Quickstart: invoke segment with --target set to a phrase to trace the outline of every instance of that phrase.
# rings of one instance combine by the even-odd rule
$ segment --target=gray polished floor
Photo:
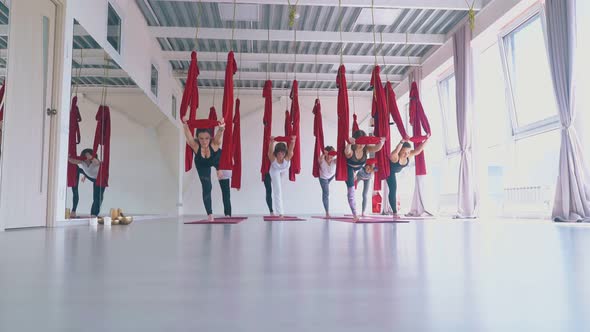
[[[270,223],[255,217],[236,225],[185,225],[176,220],[137,222],[128,227],[94,228],[88,226],[0,232],[0,331],[352,331],[590,331],[590,225],[564,226],[547,222],[486,220],[472,221],[429,221],[406,224],[357,225],[346,223],[321,221]]]

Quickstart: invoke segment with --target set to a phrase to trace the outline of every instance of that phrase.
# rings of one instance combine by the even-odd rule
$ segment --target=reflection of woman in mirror
[[[212,189],[211,172],[211,167],[218,168],[221,155],[221,143],[225,126],[222,118],[219,125],[219,129],[213,138],[209,129],[197,129],[196,138],[194,138],[186,118],[182,120],[187,143],[194,152],[194,161],[202,186],[203,201],[208,217],[209,222],[214,220],[212,209],[211,193]],[[231,216],[230,185],[230,174],[224,171],[217,172],[222,193],[224,208],[224,216]]]
[[[73,197],[73,205],[71,213],[71,217],[76,217],[76,211],[79,200],[79,194],[78,187],[81,174],[83,183],[87,179],[93,183],[93,203],[91,209],[91,216],[95,217],[99,215],[102,202],[104,195],[105,187],[101,187],[96,184],[96,178],[97,178],[101,162],[95,157],[92,149],[84,149],[81,154],[81,159],[68,158],[69,163],[75,164],[78,166],[76,184],[72,189]]]

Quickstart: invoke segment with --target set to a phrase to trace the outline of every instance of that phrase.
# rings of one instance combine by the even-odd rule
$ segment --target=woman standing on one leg
[[[195,166],[201,182],[202,186],[203,201],[209,221],[214,221],[212,209],[211,194],[212,187],[211,178],[211,167],[217,167],[221,153],[220,147],[223,133],[225,129],[225,125],[222,120],[218,127],[220,127],[212,141],[210,131],[206,129],[197,129],[197,138],[194,138],[188,125],[186,117],[183,121],[184,131],[187,143],[195,153],[194,158]],[[229,196],[229,188],[227,188],[228,194]],[[224,190],[222,185],[222,192]]]
[[[389,203],[393,211],[394,216],[397,216],[397,203],[396,199],[397,195],[397,183],[396,174],[402,171],[409,163],[409,158],[416,156],[422,152],[427,141],[427,140],[424,141],[413,151],[409,142],[401,140],[390,156],[390,174],[387,179],[387,183],[389,188],[389,196],[388,194]]]
[[[272,195],[272,182],[271,178],[270,173],[266,173],[264,179],[264,183],[266,195],[266,203],[269,210],[271,216],[274,216],[273,204]]]
[[[274,137],[270,138],[268,157],[271,163],[270,169],[269,173],[272,181],[273,200],[275,205],[275,209],[281,218],[284,216],[282,193],[281,178],[283,173],[288,173],[291,163],[291,159],[293,156],[293,152],[296,140],[296,136],[292,136],[288,148],[285,143],[278,143],[275,145]]]
[[[355,140],[366,135],[364,131],[360,130],[353,133],[353,136],[349,140],[350,144],[346,144],[345,151],[345,155],[347,162],[348,177],[346,182],[347,188],[347,194],[349,205],[355,222],[359,220],[356,209],[354,181],[355,177],[355,173],[365,165],[367,158],[367,154],[377,152],[381,150],[386,139],[382,137],[380,143],[376,145],[359,145],[355,144]]]
[[[67,162],[78,165],[77,172],[76,185],[72,188],[73,198],[72,196],[73,204],[70,216],[75,219],[76,215],[76,212],[79,201],[79,192],[78,187],[81,175],[83,176],[82,181],[84,182],[86,178],[93,183],[93,203],[91,209],[91,216],[96,217],[99,215],[101,206],[104,196],[105,187],[101,187],[96,184],[96,178],[97,178],[101,161],[94,157],[94,153],[92,149],[84,149],[81,154],[84,160],[80,160],[69,158]]]
[[[331,155],[330,153],[336,150],[331,146],[327,146],[324,150],[322,155],[319,158],[320,173],[319,180],[321,186],[322,192],[322,200],[326,215],[327,219],[330,217],[329,208],[329,186],[330,182],[334,179],[337,165],[335,161],[335,156]]]
[[[375,169],[374,164],[369,164],[367,163],[364,167],[359,170],[357,174],[355,183],[358,183],[359,181],[363,181],[362,203],[362,207],[361,216],[365,217],[365,213],[368,200],[367,201],[367,196],[369,188],[369,183],[373,173]]]
[[[228,217],[232,217],[231,197],[230,192],[231,194],[231,184],[232,170],[221,170],[217,169],[217,174],[218,179],[222,193],[222,197],[224,209],[224,216]],[[216,169],[218,166],[219,159],[217,160]]]

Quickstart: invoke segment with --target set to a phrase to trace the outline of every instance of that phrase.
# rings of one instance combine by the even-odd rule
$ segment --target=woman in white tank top
[[[268,157],[271,163],[269,173],[271,177],[272,185],[273,200],[275,208],[279,215],[279,217],[283,217],[284,215],[282,196],[281,175],[288,172],[291,164],[291,159],[293,156],[293,152],[296,140],[296,136],[292,136],[288,146],[284,143],[280,142],[275,145],[274,137],[270,138]]]

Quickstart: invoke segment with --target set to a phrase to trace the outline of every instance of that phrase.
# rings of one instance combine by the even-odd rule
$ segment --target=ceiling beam
[[[421,57],[392,56],[385,56],[385,65],[414,66],[421,66]],[[267,63],[268,59],[268,55],[264,53],[236,53],[236,59],[240,59],[244,62],[248,62]],[[356,56],[344,55],[343,60],[344,64],[374,65],[375,61],[375,57],[370,55],[366,56]],[[163,51],[164,59],[172,61],[190,61],[190,51]],[[215,61],[219,60],[225,63],[226,57],[225,53],[205,52],[198,52],[197,57],[198,61]],[[295,63],[295,54],[270,54],[270,63]],[[317,56],[317,64],[340,64],[340,55],[320,55]],[[316,63],[316,56],[309,54],[297,54],[296,63],[312,64]],[[379,64],[383,64],[383,57],[379,55],[377,59]]]
[[[82,77],[105,77],[105,70],[101,68],[82,68],[82,69],[79,75],[77,69],[72,69],[72,77],[74,78],[79,76]],[[122,69],[109,69],[106,76],[110,78],[129,78],[128,74]]]
[[[399,44],[442,45],[445,41],[445,34],[414,34],[394,33],[377,33],[376,37],[380,44]],[[192,27],[159,27],[153,26],[149,28],[153,36],[157,38],[177,38],[194,39],[196,30]],[[340,42],[340,33],[332,31],[315,31],[303,30],[297,32],[297,42]],[[235,29],[234,40],[249,40],[264,41],[268,40],[268,30],[260,29]],[[200,28],[198,38],[203,39],[232,40],[232,29]],[[342,32],[342,41],[345,43],[373,43],[373,32]],[[295,34],[293,30],[270,30],[270,41],[295,41]]]
[[[421,9],[463,10],[468,10],[465,0],[394,0],[374,0],[374,6],[377,8],[398,8]],[[338,1],[330,0],[297,0],[298,6],[338,6]],[[341,6],[346,7],[354,7],[371,8],[371,0],[342,0]],[[281,0],[238,0],[238,4],[268,4],[285,5],[287,1]],[[483,0],[475,0],[474,5],[474,10],[480,10],[483,6]],[[222,0],[208,1],[206,0],[202,2],[233,3],[233,0]],[[200,0],[156,0],[159,1],[168,1],[197,2]],[[470,0],[469,3],[473,2]]]
[[[319,74],[313,73],[297,73],[296,77],[298,81],[336,81],[336,73],[323,73]],[[239,75],[237,73],[234,77],[235,80],[250,80],[263,81],[267,80],[267,73],[263,72],[243,72]],[[225,72],[221,71],[201,71],[197,79],[214,79],[223,80],[225,76]],[[270,79],[276,81],[282,81],[286,79],[290,81],[296,78],[294,73],[274,72],[270,72]],[[371,74],[355,74],[347,73],[348,82],[370,82],[371,78]],[[174,71],[174,78],[184,79],[187,75],[187,71]],[[401,82],[402,78],[402,75],[387,75],[387,76],[391,82]],[[382,78],[386,79],[386,75],[382,74]],[[352,79],[354,75],[354,81]]]

